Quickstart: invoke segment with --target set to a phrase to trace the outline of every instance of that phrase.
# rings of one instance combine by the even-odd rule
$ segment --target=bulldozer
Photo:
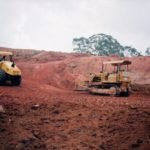
[[[13,53],[11,52],[0,51],[0,85],[10,84],[15,86],[19,86],[21,83],[21,71],[14,62],[13,59]]]
[[[129,69],[128,67],[131,63],[131,61],[127,60],[119,60],[115,61],[111,61],[103,62],[102,65],[102,69],[99,73],[95,74],[92,75],[91,80],[90,79],[87,85],[87,81],[85,82],[86,84],[79,85],[80,89],[82,89],[81,87],[93,94],[105,94],[113,96],[119,96],[121,95],[128,96],[131,90],[131,79],[129,75]]]

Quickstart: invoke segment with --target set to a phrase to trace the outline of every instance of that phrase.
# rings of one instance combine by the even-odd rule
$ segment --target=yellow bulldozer
[[[112,61],[104,62],[102,64],[102,68],[101,72],[98,73],[93,75],[92,76],[91,80],[87,82],[86,80],[85,85],[83,81],[80,85],[79,83],[76,89],[82,90],[82,88],[89,91],[90,93],[97,94],[107,94],[113,96],[119,96],[121,95],[128,96],[130,92],[131,86],[131,79],[129,75],[129,69],[128,67],[131,63],[131,61],[127,60],[120,60],[116,61]]]
[[[16,86],[20,85],[21,83],[21,71],[16,65],[13,60],[13,53],[11,52],[0,51],[0,85],[10,84]]]

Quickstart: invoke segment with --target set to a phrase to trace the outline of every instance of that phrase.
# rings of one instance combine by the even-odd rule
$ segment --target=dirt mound
[[[132,84],[132,88],[133,92],[139,92],[145,94],[150,95],[150,84]]]
[[[118,60],[122,59],[122,58],[115,56],[106,57],[104,56],[93,56],[85,54],[71,53],[53,52],[29,50],[18,50],[14,49],[0,48],[0,50],[6,50],[13,51],[15,55],[15,59],[18,64],[22,70],[23,74],[23,79],[26,80],[30,80],[35,81],[41,84],[43,83],[52,86],[63,89],[65,88],[69,89],[73,89],[76,83],[85,80],[89,80],[91,72],[92,73],[96,73],[100,71],[101,69],[101,65],[103,61]],[[137,84],[150,84],[150,56],[138,56],[140,57],[125,58],[123,59],[128,59],[132,61],[132,63],[130,67],[132,80],[132,83],[136,85]]]
[[[82,81],[87,80],[91,77],[91,73],[95,73],[100,72],[101,68],[101,65],[103,61],[116,60],[121,59],[117,57],[107,57],[89,56],[79,57],[81,58],[70,56],[59,56],[57,57],[52,57],[54,58],[49,57],[49,61],[44,62],[43,64],[43,59],[36,62],[33,62],[32,67],[33,70],[31,76],[30,74],[30,78],[32,78],[37,79],[37,80],[51,85],[56,87],[63,88],[69,88],[73,89],[75,84],[76,83]],[[132,82],[134,84],[150,84],[150,66],[147,64],[150,64],[150,57],[139,57],[139,59],[135,58],[132,59],[132,65],[130,66]],[[146,64],[142,64],[143,59],[146,59]],[[28,72],[27,67],[25,71],[28,75]],[[137,65],[138,66],[140,67],[138,69]],[[25,66],[29,66],[31,65],[27,65]]]
[[[150,146],[150,96],[137,92],[142,91],[145,87],[149,87],[149,85],[141,85],[144,83],[149,83],[150,67],[149,69],[150,57],[132,57],[131,74],[134,80],[134,92],[128,97],[114,97],[94,95],[84,92],[78,92],[72,91],[76,82],[89,79],[91,73],[96,73],[100,71],[102,62],[108,60],[117,60],[121,58],[117,57],[102,57],[79,54],[71,53],[73,54],[28,50],[14,50],[16,62],[22,70],[22,83],[20,87],[0,86],[0,150],[22,150],[20,149],[36,150],[62,149],[66,150],[75,149],[83,150],[90,149],[111,150],[122,149],[141,149],[148,150]],[[144,65],[141,63],[146,62]]]
[[[84,54],[71,53],[73,54],[68,53],[58,52],[50,52],[50,51],[48,52],[44,51],[32,57],[32,60],[34,60],[41,63],[44,62],[58,61],[62,61],[66,59],[71,58],[71,59],[73,58],[77,58],[89,56],[85,54],[83,55]]]
[[[33,56],[38,54],[42,52],[43,51],[39,51],[30,49],[16,49],[8,48],[0,47],[0,51],[8,51],[13,52],[15,61],[29,61],[30,59],[30,62]]]

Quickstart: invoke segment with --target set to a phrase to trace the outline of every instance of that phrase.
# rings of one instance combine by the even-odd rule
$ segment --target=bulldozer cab
[[[123,72],[126,71],[127,72],[129,68],[128,69],[128,65],[132,64],[131,63],[131,61],[127,60],[122,60],[118,61],[114,61],[104,62],[102,64],[102,72],[115,73]]]
[[[103,62],[102,65],[101,77],[101,81],[104,82],[116,83],[124,81],[124,79],[129,80],[128,73],[129,67],[127,66],[131,64],[131,61],[127,60],[118,60],[120,61],[115,61]]]

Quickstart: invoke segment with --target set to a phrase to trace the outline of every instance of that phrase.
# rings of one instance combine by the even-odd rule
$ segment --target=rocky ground
[[[92,95],[87,92],[81,92],[73,91],[76,81],[84,79],[87,79],[89,72],[97,72],[99,64],[102,60],[117,59],[115,58],[96,57],[78,54],[72,54],[40,52],[30,51],[25,51],[17,53],[16,60],[21,69],[23,74],[23,78],[21,86],[17,87],[9,86],[0,86],[0,150],[80,150],[131,150],[150,150],[150,105],[149,74],[150,70],[149,65],[135,65],[139,62],[145,59],[146,64],[149,64],[149,57],[141,57],[133,59],[132,72],[134,79],[133,91],[129,97],[112,97],[108,96]]]
[[[30,92],[28,93],[24,91],[22,92],[23,87],[16,88],[8,94],[10,87],[1,87],[1,93],[0,104],[3,108],[0,113],[0,150],[44,150],[63,149],[86,150],[90,149],[109,150],[123,150],[130,149],[149,150],[150,144],[150,96],[136,93],[132,94],[128,97],[114,97],[94,95],[84,92],[53,92],[49,94],[43,91],[43,95],[35,89],[30,88]],[[12,93],[19,91],[20,89],[20,94]],[[34,94],[31,98],[31,92]]]

